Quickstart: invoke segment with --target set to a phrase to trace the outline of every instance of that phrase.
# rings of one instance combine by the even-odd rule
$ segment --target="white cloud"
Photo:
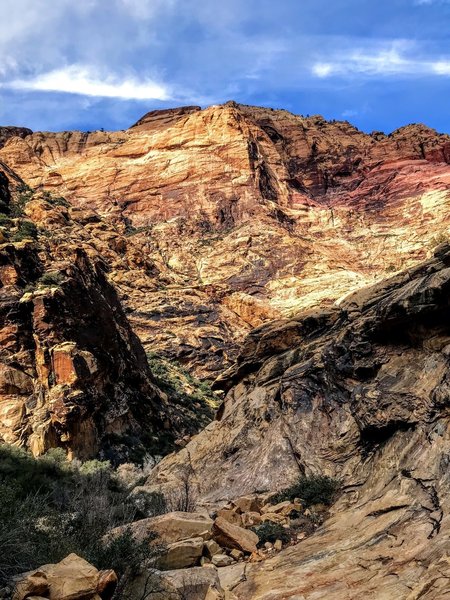
[[[333,73],[333,65],[328,63],[316,63],[312,68],[313,74],[317,76],[318,77],[326,77]]]
[[[414,4],[420,6],[429,6],[435,4],[449,4],[450,0],[414,0]]]
[[[448,61],[438,61],[431,63],[433,69],[436,74],[441,75],[450,75],[450,60],[446,60]]]
[[[356,75],[370,77],[397,76],[424,76],[429,75],[450,76],[450,60],[427,60],[416,58],[408,58],[403,49],[408,45],[400,41],[388,48],[374,51],[354,51],[340,56],[335,60],[327,62],[318,62],[312,65],[311,71],[314,76],[321,78],[325,78],[334,76],[351,77]]]
[[[135,77],[128,77],[121,79],[114,75],[109,75],[102,79],[88,67],[80,65],[70,65],[70,66],[44,73],[28,79],[17,79],[10,82],[1,82],[0,86],[18,90],[53,92],[59,92],[97,97],[142,100],[169,100],[171,95],[167,86],[149,79],[140,80]]]

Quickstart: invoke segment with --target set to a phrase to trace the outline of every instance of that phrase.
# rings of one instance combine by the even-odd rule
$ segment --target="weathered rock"
[[[13,600],[23,600],[31,596],[40,596],[48,593],[49,586],[45,572],[38,570],[27,573],[24,573],[15,579],[14,583]]]
[[[286,518],[283,514],[275,513],[268,512],[264,514],[263,514],[261,518],[262,522],[270,522],[278,524],[282,524],[286,522]]]
[[[109,569],[110,570],[103,570],[99,572],[97,586],[96,590],[98,595],[102,597],[103,599],[112,597],[114,591],[117,585],[118,581],[117,575],[113,570]]]
[[[234,549],[230,551],[230,557],[237,561],[243,558],[244,557],[244,553],[242,551],[235,549]]]
[[[223,508],[217,512],[217,516],[235,525],[242,526],[242,518],[240,513],[238,510],[234,509]]]
[[[203,513],[187,513],[178,511],[164,514],[159,516],[138,520],[128,525],[115,528],[109,532],[109,536],[114,536],[122,533],[125,529],[129,529],[136,540],[141,541],[145,539],[152,533],[156,534],[161,541],[166,544],[171,544],[192,538],[199,538],[204,539],[204,535],[211,532],[213,521]]]
[[[59,563],[53,565],[49,565],[42,568],[46,575],[49,588],[49,596],[50,600],[77,600],[95,595],[97,591],[99,576],[98,570],[88,562],[74,554],[71,554]]]
[[[162,557],[158,561],[157,566],[162,569],[169,570],[178,569],[182,569],[195,566],[198,563],[203,551],[203,538],[191,538],[169,544],[165,550]]]
[[[87,231],[77,232],[85,247],[104,245],[103,253],[111,269],[110,275],[120,290],[134,328],[149,349],[170,355],[204,374],[215,375],[236,356],[239,344],[251,327],[322,304],[329,305],[349,292],[423,260],[446,231],[449,223],[448,199],[450,138],[422,125],[410,125],[387,135],[367,135],[346,122],[329,122],[318,116],[306,118],[283,111],[229,103],[200,110],[173,109],[147,115],[128,131],[43,133],[6,129],[0,158],[34,188],[43,188],[69,200],[75,206],[68,211],[85,223]],[[51,228],[52,235],[66,241],[69,231]]]
[[[276,551],[280,551],[282,549],[283,545],[282,541],[278,539],[274,542],[273,546]]]
[[[101,264],[92,264],[83,250],[67,247],[65,260],[58,263],[58,277],[53,285],[40,285],[43,268],[37,248],[31,243],[18,248],[11,244],[2,249],[0,276],[3,284],[1,307],[3,347],[0,357],[0,409],[4,416],[0,428],[0,437],[9,443],[26,443],[36,456],[55,446],[65,447],[70,456],[87,460],[101,451],[114,455],[110,440],[110,433],[135,435],[137,440],[143,435],[142,421],[146,419],[147,427],[153,423],[156,441],[156,431],[163,426],[164,411],[158,391],[153,384],[142,346],[131,330],[114,289],[108,284]],[[25,283],[35,287],[34,293],[26,297],[22,295]],[[119,444],[116,456],[127,450]],[[17,282],[10,281],[12,272]]]
[[[12,600],[23,600],[34,597],[44,597],[50,600],[98,600],[101,594],[102,600],[109,600],[113,595],[117,582],[117,577],[113,571],[99,571],[89,563],[75,554],[71,554],[57,564],[45,565],[38,570],[18,576],[15,581],[15,587]]]
[[[221,548],[214,540],[209,540],[204,543],[204,552],[207,557],[211,558],[216,554],[220,553],[222,549]]]
[[[240,583],[245,580],[245,572],[246,572],[248,563],[244,562],[240,562],[238,563],[234,563],[228,567],[225,567],[218,570],[218,575],[220,582],[221,587],[222,587],[226,594],[231,593],[234,588]]]
[[[218,517],[214,522],[212,529],[213,536],[219,545],[223,547],[232,549],[235,548],[244,552],[251,553],[256,551],[256,545],[258,542],[258,537],[255,533],[251,531],[230,523],[221,517]]]
[[[262,507],[262,503],[260,498],[256,495],[250,495],[248,496],[243,496],[233,501],[233,504],[239,509],[241,513],[247,513],[251,512],[258,513]]]
[[[145,571],[135,578],[130,587],[126,590],[131,600],[138,600],[145,598],[146,594],[154,600],[224,600],[223,591],[220,585],[219,577],[215,568],[199,568],[193,568],[161,572],[149,571]]]
[[[433,260],[349,297],[335,311],[305,315],[255,330],[244,345],[241,360],[231,375],[234,380],[218,420],[187,445],[192,471],[202,470],[198,500],[232,499],[265,488],[280,489],[296,481],[300,474],[323,473],[340,478],[345,491],[330,511],[330,516],[316,532],[270,560],[273,571],[256,563],[247,569],[247,580],[233,590],[238,598],[257,600],[301,596],[307,599],[317,597],[317,591],[334,600],[352,600],[357,596],[379,597],[381,588],[385,597],[409,598],[427,592],[427,600],[437,600],[445,596],[450,570],[445,557],[450,523],[445,516],[450,509],[447,479],[445,473],[446,458],[450,451],[448,424],[450,321],[450,246],[440,246]],[[175,477],[186,456],[182,454],[164,459],[151,474],[152,483],[163,477],[167,483]],[[300,342],[290,333],[291,346],[286,348],[286,332],[295,330]]]
[[[234,560],[232,557],[225,554],[217,554],[212,557],[212,564],[218,567],[225,567],[230,565],[233,564]]]
[[[261,523],[262,522],[262,518],[260,514],[261,513],[253,512],[250,512],[242,514],[242,523],[245,528],[248,528]]]

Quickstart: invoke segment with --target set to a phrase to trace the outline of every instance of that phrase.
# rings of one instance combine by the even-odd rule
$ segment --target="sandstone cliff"
[[[439,600],[449,590],[448,455],[450,249],[448,244],[450,185],[450,138],[418,124],[387,134],[363,134],[349,124],[229,103],[202,110],[196,106],[149,113],[127,131],[46,133],[10,128],[0,129],[0,328],[0,401],[3,441],[28,445],[38,454],[53,446],[64,446],[72,456],[129,458],[128,448],[166,450],[175,437],[191,433],[208,419],[158,390],[142,349],[175,358],[205,377],[219,376],[216,385],[228,393],[214,420],[178,453],[166,457],[153,471],[144,490],[188,495],[190,501],[215,506],[249,492],[279,489],[303,474],[322,473],[341,479],[343,491],[328,520],[311,536],[260,565],[251,565],[233,592],[239,599],[326,598],[340,600],[397,598]]]
[[[449,425],[450,331],[450,245],[442,245],[432,260],[375,286],[356,293],[334,310],[312,313],[262,327],[248,336],[237,364],[224,378],[232,384],[218,418],[177,454],[165,458],[150,475],[147,489],[187,489],[195,501],[212,505],[250,492],[281,489],[301,475],[318,473],[331,475],[342,480],[342,495],[333,508],[331,516],[310,538],[260,565],[246,568],[246,580],[234,589],[237,598],[272,600],[286,598],[353,600],[362,596],[377,599],[444,599],[450,586],[449,544],[449,483],[447,466],[450,449]]]
[[[4,209],[0,221],[0,405],[1,418],[0,439],[6,443],[27,445],[37,456],[52,447],[64,447],[70,456],[85,459],[100,455],[115,462],[128,459],[139,460],[146,453],[161,454],[171,448],[176,437],[191,433],[208,420],[206,407],[188,407],[159,390],[151,373],[143,347],[130,326],[115,290],[105,277],[108,267],[96,249],[75,234],[83,227],[71,218],[68,204],[59,199],[35,198],[32,191],[0,171],[0,201]],[[59,235],[52,235],[53,228],[59,229]],[[97,245],[101,243],[101,229]]]
[[[450,138],[421,125],[410,125],[387,135],[376,132],[368,136],[346,122],[328,122],[320,117],[300,117],[284,111],[250,107],[231,103],[202,110],[195,106],[149,113],[127,131],[40,133],[9,137],[0,151],[0,157],[33,188],[43,188],[68,199],[74,206],[96,212],[126,237],[123,263],[131,259],[133,266],[116,261],[109,274],[127,308],[132,325],[145,345],[175,358],[204,376],[214,377],[235,359],[238,344],[253,326],[321,304],[328,305],[353,290],[415,264],[429,256],[435,244],[446,236],[449,224]]]

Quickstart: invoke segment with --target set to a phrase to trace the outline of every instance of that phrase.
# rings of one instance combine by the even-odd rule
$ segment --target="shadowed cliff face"
[[[450,582],[450,566],[447,559],[449,526],[449,491],[448,458],[450,454],[449,416],[450,404],[450,246],[441,246],[432,260],[376,286],[358,291],[333,311],[313,313],[290,321],[277,322],[254,331],[246,340],[238,364],[223,377],[231,387],[216,420],[177,454],[165,458],[149,477],[147,489],[173,490],[186,488],[186,472],[192,499],[212,504],[255,491],[282,489],[302,474],[324,473],[342,479],[343,492],[326,523],[310,538],[260,566],[246,569],[247,581],[233,589],[238,598],[274,600],[288,597],[352,599],[363,595],[372,598],[444,598]]]
[[[346,122],[327,122],[319,116],[304,118],[285,111],[243,106],[232,102],[202,110],[194,106],[148,113],[128,131],[42,133],[8,138],[0,152],[0,159],[16,170],[29,185],[62,195],[80,209],[97,212],[114,232],[126,235],[123,263],[117,260],[109,275],[126,306],[133,327],[147,348],[151,347],[186,364],[201,375],[214,377],[234,360],[239,343],[252,327],[319,305],[330,306],[343,295],[424,260],[439,240],[445,237],[449,224],[450,138],[421,125],[406,126],[387,136],[380,133],[364,134]],[[131,274],[126,261],[130,259],[135,263]]]

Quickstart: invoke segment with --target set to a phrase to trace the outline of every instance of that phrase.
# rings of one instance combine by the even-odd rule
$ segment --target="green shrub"
[[[148,353],[147,357],[150,370],[158,387],[164,391],[171,400],[169,409],[173,411],[173,418],[184,425],[182,435],[195,433],[200,429],[206,426],[213,419],[215,410],[218,404],[218,396],[212,391],[210,381],[201,381],[194,377],[177,362],[153,353]]]
[[[0,226],[9,227],[12,225],[12,220],[9,216],[2,213],[0,213]]]
[[[48,286],[59,285],[63,280],[63,276],[60,272],[56,271],[48,271],[41,276],[38,281],[38,285],[44,287]]]
[[[9,207],[11,216],[15,217],[19,217],[23,216],[23,210],[26,204],[32,199],[34,195],[34,191],[30,187],[25,184],[20,184],[16,187],[14,198]]]
[[[331,505],[334,500],[337,492],[340,486],[339,482],[331,477],[318,475],[314,475],[309,477],[301,477],[298,482],[280,492],[276,498],[276,502],[280,502],[286,500],[292,500],[299,497],[305,507],[317,504]]]
[[[70,204],[64,197],[58,196],[54,196],[48,191],[44,191],[43,193],[43,197],[45,201],[46,201],[54,206],[62,206],[66,208],[70,208]]]
[[[25,239],[32,239],[37,240],[38,232],[35,224],[30,221],[24,220],[19,223],[18,229],[13,236],[13,241],[17,242],[21,241]]]
[[[120,536],[105,542],[105,535],[111,528],[132,522],[139,512],[129,497],[129,490],[123,486],[107,462],[89,461],[80,467],[65,460],[63,449],[52,450],[37,460],[25,451],[0,444],[0,587],[4,586],[14,575],[37,567],[43,564],[56,562],[73,552],[84,558],[99,568],[114,568],[120,577],[135,571],[142,562],[153,557],[162,550],[149,542],[154,539],[153,533],[140,542],[135,542],[126,528]]]
[[[106,471],[111,471],[111,463],[108,461],[101,461],[96,459],[92,459],[82,464],[79,468],[79,472],[85,475],[92,475],[99,472]]]
[[[282,525],[267,521],[259,525],[251,528],[257,535],[259,539],[258,546],[259,547],[263,546],[267,542],[273,543],[277,540],[281,540],[283,543],[287,543],[291,540],[289,533]]]

